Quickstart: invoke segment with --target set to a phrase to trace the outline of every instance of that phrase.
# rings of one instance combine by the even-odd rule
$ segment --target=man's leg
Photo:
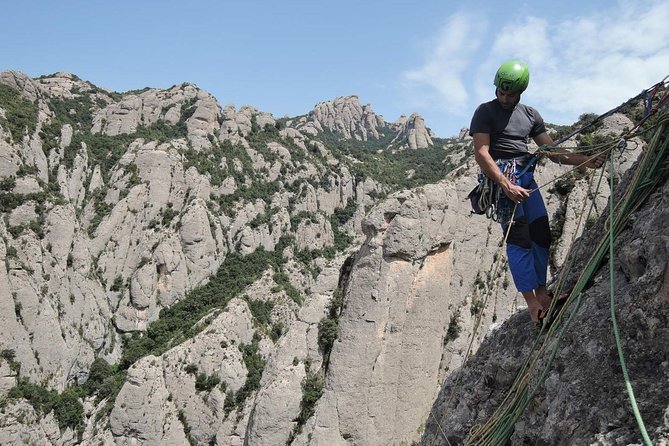
[[[516,214],[508,233],[506,250],[509,263],[509,268],[516,287],[523,296],[527,304],[531,319],[535,322],[539,320],[539,314],[543,307],[543,305],[537,295],[536,290],[542,286],[537,279],[535,263],[535,257],[532,248],[532,242],[530,236],[530,229],[523,211],[523,206],[518,206],[516,210]],[[507,227],[503,227],[506,234]]]
[[[545,311],[539,300],[536,295],[535,291],[533,290],[531,291],[521,292],[527,304],[528,308],[528,312],[530,313],[530,317],[533,322],[539,322],[543,311]]]
[[[543,200],[531,173],[527,173],[520,178],[519,184],[528,189],[534,190],[526,200],[516,208],[514,219],[507,241],[507,254],[509,261],[509,266],[517,288],[527,303],[532,321],[539,321],[541,310],[547,310],[551,304],[546,287],[549,252],[551,240],[547,212]]]
[[[537,299],[544,310],[548,310],[551,301],[546,288],[548,265],[551,241],[551,236],[548,216],[543,199],[539,190],[535,190],[526,201],[524,208],[529,224],[529,233],[531,241],[535,272],[537,278],[538,284],[534,291]],[[533,190],[537,188],[536,182],[533,179],[528,187]]]

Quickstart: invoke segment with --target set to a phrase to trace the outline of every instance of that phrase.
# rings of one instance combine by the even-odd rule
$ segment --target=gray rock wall
[[[345,296],[345,307],[340,322],[340,337],[335,343],[327,371],[325,392],[303,434],[296,439],[296,444],[345,444],[376,445],[417,441],[444,372],[461,363],[473,322],[471,308],[481,296],[481,290],[472,288],[477,269],[465,260],[467,255],[484,264],[492,261],[494,239],[488,239],[485,219],[470,216],[462,201],[462,186],[454,182],[445,182],[393,195],[369,214],[363,223],[366,241],[356,257]],[[512,310],[513,294],[508,290],[498,296],[497,317],[506,317]],[[462,330],[462,336],[443,343],[452,317]],[[489,308],[484,314],[483,334],[492,320],[495,310]],[[463,242],[463,229],[471,236]]]
[[[510,444],[643,444],[632,412],[616,347],[611,317],[611,291],[608,261],[606,260],[580,298],[580,302],[567,308],[567,315],[573,314],[571,322],[558,343],[557,334],[539,339],[546,342],[546,348],[535,357],[535,364],[528,378],[531,386],[538,385],[536,394],[514,426]],[[629,225],[614,243],[614,303],[628,375],[644,424],[653,444],[669,444],[668,406],[665,389],[667,382],[667,323],[669,319],[668,254],[666,219],[668,186],[666,182],[631,219]],[[460,381],[456,384],[454,375],[447,379],[432,409],[436,419],[429,419],[421,444],[428,445],[460,444],[474,425],[486,423],[506,395],[520,366],[529,356],[538,333],[524,330],[521,315],[515,315],[488,337],[473,358],[463,368]],[[575,281],[583,266],[601,239],[605,222],[601,221],[579,241],[583,246],[569,282]],[[555,359],[547,366],[554,348]]]

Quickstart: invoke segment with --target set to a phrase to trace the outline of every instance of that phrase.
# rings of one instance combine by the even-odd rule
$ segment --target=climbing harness
[[[470,201],[472,209],[471,213],[481,215],[485,214],[487,218],[506,226],[511,219],[514,213],[512,212],[513,202],[506,196],[501,187],[480,171],[477,178],[478,182],[467,197]],[[519,179],[528,172],[533,172],[539,157],[537,154],[529,154],[524,156],[505,160],[498,160],[496,163],[503,175],[513,184],[517,184]]]

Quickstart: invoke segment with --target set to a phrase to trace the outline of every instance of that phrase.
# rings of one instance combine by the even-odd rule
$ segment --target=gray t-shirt
[[[494,100],[481,104],[476,110],[472,118],[470,126],[470,135],[477,133],[486,133],[490,135],[490,148],[489,153],[494,160],[515,158],[529,153],[528,147],[529,139],[546,131],[543,119],[536,109],[519,103],[513,110],[506,110],[501,107],[497,99]]]

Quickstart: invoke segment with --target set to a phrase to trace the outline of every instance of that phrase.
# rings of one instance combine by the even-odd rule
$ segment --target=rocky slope
[[[578,300],[567,307],[564,317],[554,327],[557,331],[547,334],[529,330],[523,315],[515,315],[487,337],[474,357],[463,366],[459,373],[448,376],[434,405],[420,444],[427,445],[462,444],[475,426],[483,426],[506,397],[522,364],[531,359],[527,380],[536,393],[515,423],[505,423],[511,428],[509,444],[594,445],[630,445],[643,443],[626,390],[626,381],[616,347],[611,311],[615,311],[628,376],[640,414],[652,444],[669,445],[669,403],[664,389],[669,379],[669,350],[665,341],[669,317],[669,234],[666,224],[669,187],[665,170],[659,187],[633,215],[613,246],[613,283],[608,258],[604,261]],[[574,261],[564,272],[566,290],[573,286],[607,230],[608,208],[599,221],[581,236],[572,253]],[[616,184],[616,203],[623,199],[623,193],[632,179],[631,171]],[[626,156],[616,168],[630,162],[636,157]],[[611,284],[615,300],[611,303]],[[504,421],[494,426],[500,429]]]
[[[65,72],[32,80],[17,72],[0,72],[0,258],[6,261],[0,271],[0,444],[260,444],[398,444],[418,441],[443,381],[462,365],[477,315],[483,316],[472,347],[508,318],[522,318],[499,247],[500,231],[483,218],[470,215],[465,197],[476,181],[469,139],[436,139],[417,115],[389,124],[352,96],[321,103],[305,116],[279,120],[252,107],[220,106],[212,96],[190,84],[122,93],[108,92]],[[570,177],[568,186],[546,191],[548,205],[566,241],[576,234],[578,214],[570,212],[571,201],[587,194],[587,177]],[[567,171],[566,167],[548,164],[537,173],[541,184]],[[616,114],[601,131],[618,132],[631,122]],[[555,268],[565,261],[566,247],[556,246]],[[605,193],[595,198],[600,212],[607,202]],[[493,270],[494,259],[503,261],[499,270]]]

